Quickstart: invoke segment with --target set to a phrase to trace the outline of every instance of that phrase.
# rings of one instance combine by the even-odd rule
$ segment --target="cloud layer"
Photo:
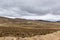
[[[37,19],[50,20],[60,20],[60,0],[0,0],[0,16],[6,16],[15,17],[19,17],[31,19],[32,18],[33,19]],[[49,14],[49,15],[48,16],[48,14]]]

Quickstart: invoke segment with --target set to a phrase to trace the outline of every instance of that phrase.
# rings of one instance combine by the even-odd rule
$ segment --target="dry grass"
[[[13,37],[9,36],[5,37],[0,37],[0,40],[60,40],[60,31],[58,31],[56,32],[44,35],[38,35],[31,37],[24,37],[26,38],[18,37]]]
[[[23,37],[29,37],[37,35],[43,35],[55,32],[60,30],[60,29],[29,29],[25,28],[13,27],[0,27],[0,37],[7,36],[12,36],[21,37],[25,38]]]
[[[0,17],[0,37],[6,36],[10,36],[23,37],[29,37],[37,35],[43,35],[48,34],[53,32],[60,31],[60,24],[59,26],[60,23],[56,22],[49,22],[37,21],[30,20],[20,19],[12,19],[8,18]]]

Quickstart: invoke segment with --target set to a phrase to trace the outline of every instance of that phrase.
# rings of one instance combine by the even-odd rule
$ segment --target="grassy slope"
[[[31,36],[40,35],[50,33],[57,31],[60,31],[60,24],[59,26],[60,23],[54,22],[56,23],[52,22],[48,22],[38,21],[29,20],[21,19],[12,19],[1,17],[0,18],[0,37],[3,36],[19,36],[23,37],[28,36],[26,37]],[[56,29],[55,30],[55,28],[56,28]]]

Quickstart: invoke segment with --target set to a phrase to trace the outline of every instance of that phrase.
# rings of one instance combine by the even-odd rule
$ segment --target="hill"
[[[9,27],[18,27],[31,28],[60,28],[60,22],[53,22],[42,20],[30,20],[17,18],[13,19],[4,17],[0,17],[0,26]]]
[[[13,19],[4,17],[0,17],[0,37],[5,36],[16,36],[25,37],[29,37],[37,35],[44,35],[50,33],[52,33],[56,31],[60,31],[60,23],[58,22],[47,22],[43,20],[42,21],[38,20],[40,21],[36,20],[29,20],[18,18]]]

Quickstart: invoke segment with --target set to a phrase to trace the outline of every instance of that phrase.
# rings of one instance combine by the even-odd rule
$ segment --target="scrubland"
[[[56,40],[60,40],[59,38],[60,38],[59,34],[60,36],[60,22],[47,22],[43,20],[41,21],[32,20],[20,19],[18,18],[14,19],[2,17],[0,17],[0,40]],[[49,38],[50,38],[51,39],[49,39]]]
[[[0,40],[60,40],[60,31],[58,31],[56,32],[44,35],[38,35],[31,37],[24,37],[26,38],[18,37],[13,37],[9,36],[5,37],[0,37]]]

